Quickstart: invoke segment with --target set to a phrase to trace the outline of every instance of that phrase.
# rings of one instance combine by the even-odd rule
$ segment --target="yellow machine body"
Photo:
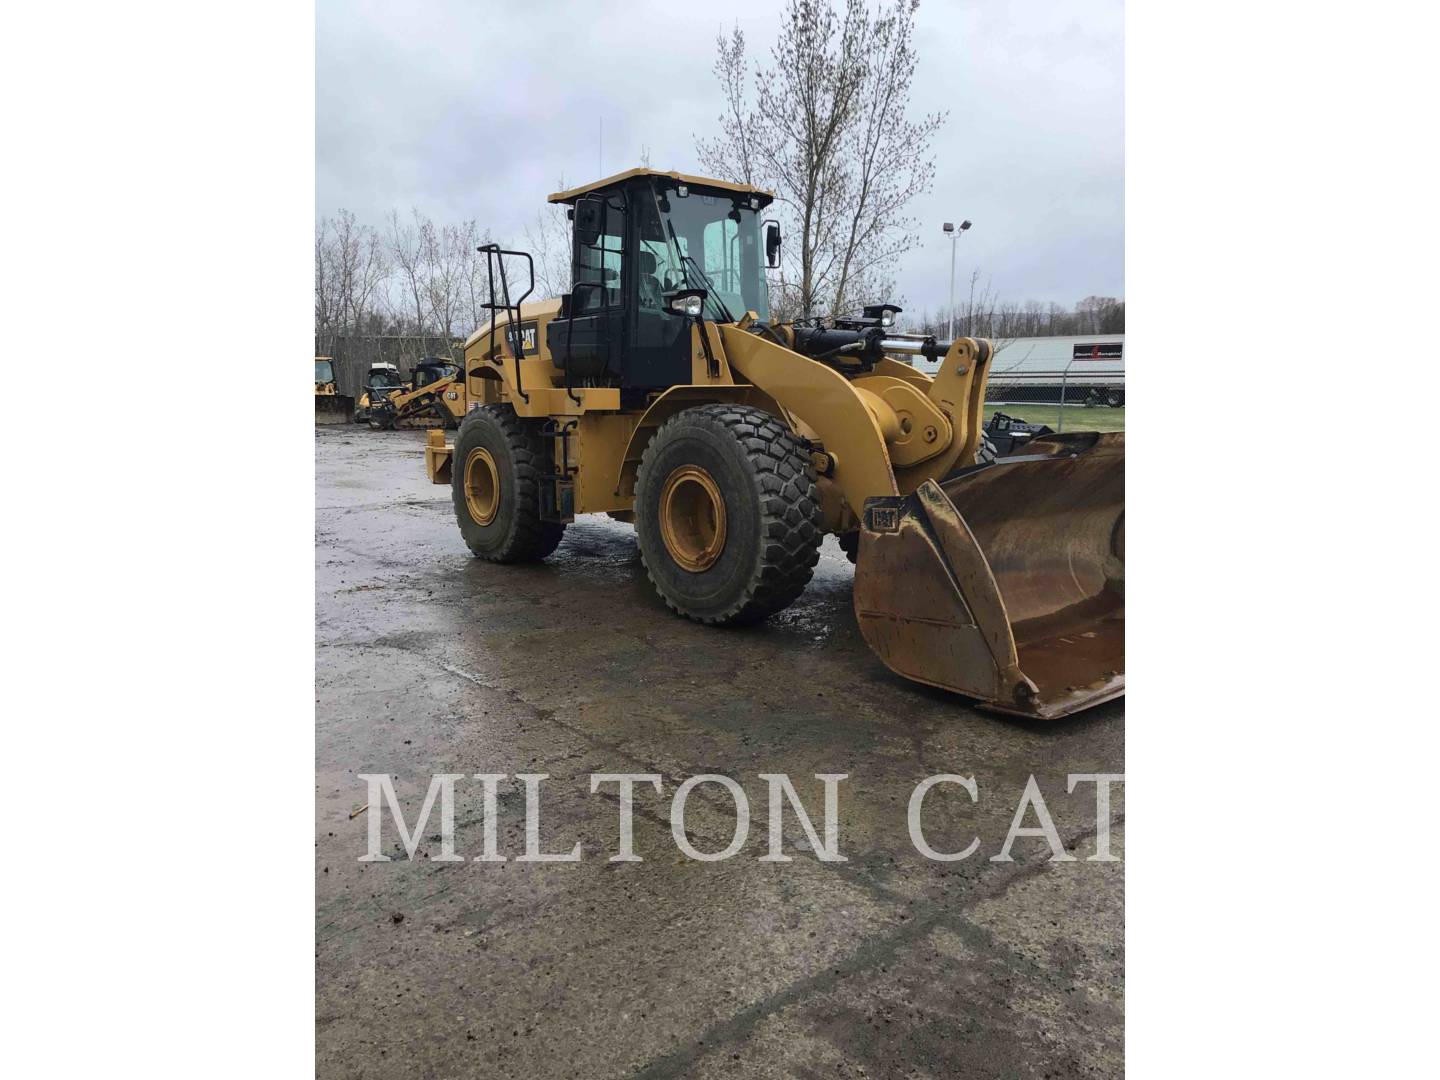
[[[774,416],[809,449],[824,530],[858,546],[854,607],[864,638],[889,668],[909,678],[964,693],[1000,710],[1043,718],[1056,718],[1123,693],[1123,434],[1035,440],[1020,457],[975,465],[992,348],[987,341],[965,337],[943,344],[899,335],[884,338],[885,355],[857,371],[802,353],[796,326],[763,323],[753,310],[729,321],[704,316],[691,319],[689,380],[639,394],[611,385],[575,385],[551,355],[549,323],[564,316],[560,300],[506,306],[466,341],[463,389],[468,407],[504,406],[556,437],[555,475],[567,486],[566,515],[605,512],[629,521],[636,507],[637,473],[649,442],[673,416],[700,406],[730,403]],[[551,197],[567,203],[646,175],[716,193],[755,191],[696,177],[635,171]],[[425,451],[427,473],[436,484],[456,484],[453,446],[432,430]],[[940,363],[933,377],[907,362],[923,348]]]
[[[316,423],[324,424],[349,423],[354,403],[350,397],[339,394],[333,359],[327,356],[316,356],[315,361],[315,411]]]
[[[545,326],[559,311],[559,301],[543,301],[521,307],[521,322],[535,325],[534,351],[517,360],[504,332],[509,322],[503,317],[473,333],[466,346],[466,398],[477,405],[508,403],[519,417],[573,422],[577,445],[569,462],[578,475],[576,513],[632,509],[636,468],[646,437],[679,410],[702,404],[731,401],[759,406],[780,416],[813,446],[825,507],[827,532],[856,530],[866,497],[910,493],[926,479],[945,475],[961,462],[972,463],[980,439],[985,381],[992,351],[987,341],[964,338],[954,341],[933,378],[893,358],[881,362],[871,374],[850,380],[826,366],[750,332],[753,313],[734,324],[703,323],[694,329],[692,381],[655,393],[643,409],[622,409],[618,387],[564,388],[545,343]],[[431,478],[436,483],[448,482],[445,445],[433,438],[426,452]],[[700,334],[707,335],[716,370],[709,372]]]
[[[411,382],[394,388],[383,387],[366,391],[359,400],[356,418],[368,422],[373,429],[384,430],[403,428],[457,427],[468,408],[466,382],[458,365],[438,359],[430,359],[417,365]]]

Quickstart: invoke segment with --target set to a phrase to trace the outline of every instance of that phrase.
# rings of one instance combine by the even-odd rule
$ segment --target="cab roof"
[[[614,186],[634,178],[647,176],[667,178],[677,182],[698,187],[738,193],[758,195],[766,205],[774,199],[774,193],[763,188],[716,179],[690,175],[672,171],[664,171],[645,168],[634,168],[598,181],[549,195],[547,201],[551,203],[573,203],[585,194]]]

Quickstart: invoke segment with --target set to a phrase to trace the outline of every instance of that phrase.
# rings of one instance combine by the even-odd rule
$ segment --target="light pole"
[[[943,231],[950,236],[952,243],[952,253],[950,278],[949,329],[948,338],[953,342],[955,334],[955,259],[956,243],[961,233],[969,229],[972,224],[969,220],[963,220],[958,228],[951,222],[944,222]]]

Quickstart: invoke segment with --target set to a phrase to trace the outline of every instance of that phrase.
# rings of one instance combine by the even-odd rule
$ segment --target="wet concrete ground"
[[[426,482],[419,433],[324,427],[316,430],[317,724],[316,890],[317,1072],[322,1077],[1051,1077],[1120,1075],[1123,1045],[1123,862],[1090,862],[1097,828],[1094,784],[1066,793],[1067,773],[1123,773],[1123,700],[1048,726],[1006,720],[892,675],[863,646],[850,611],[852,569],[830,539],[808,592],[767,626],[734,632],[700,628],[668,613],[646,580],[631,527],[597,516],[577,520],[553,557],[538,565],[502,568],[472,559],[455,528],[448,490]],[[388,773],[412,827],[433,773],[542,773],[542,850],[583,849],[579,863],[525,863],[525,792],[513,778],[499,784],[497,843],[508,862],[474,862],[485,841],[479,781],[456,785],[457,863],[440,863],[438,804],[410,862],[387,815],[383,844],[396,861],[360,863],[368,838],[364,773]],[[746,846],[731,859],[703,864],[682,856],[670,834],[670,799],[680,782],[701,772],[730,775],[748,792],[752,820]],[[788,773],[820,828],[823,772],[850,774],[839,786],[840,863],[818,862],[793,814],[784,815],[786,863],[757,861],[768,849],[765,773]],[[975,777],[978,802],[953,785],[937,786],[925,800],[925,837],[936,849],[959,850],[978,836],[979,851],[959,863],[927,861],[910,842],[905,815],[913,785],[936,772]],[[1017,838],[1011,862],[995,862],[1032,773],[1074,862],[1052,862],[1044,838]],[[706,783],[689,799],[685,825],[697,849],[721,851],[735,833],[735,806],[721,787]],[[614,784],[590,794],[590,773],[660,773],[665,792],[636,786],[633,843],[643,862],[616,863],[619,806]],[[1111,849],[1123,857],[1123,786],[1114,788]]]

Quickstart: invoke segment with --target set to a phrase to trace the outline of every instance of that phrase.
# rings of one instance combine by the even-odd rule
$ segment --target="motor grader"
[[[602,512],[634,524],[644,566],[660,598],[680,616],[721,627],[756,623],[792,604],[811,578],[824,534],[832,533],[855,561],[854,609],[863,637],[886,665],[903,676],[974,697],[990,708],[1040,719],[1061,716],[1123,694],[1123,434],[1069,434],[1033,439],[1019,455],[976,463],[992,346],[979,338],[942,341],[895,332],[896,306],[882,304],[827,321],[771,322],[765,270],[779,264],[780,226],[762,218],[773,195],[758,188],[670,172],[636,169],[548,197],[571,208],[574,288],[560,299],[528,303],[535,279],[529,254],[486,245],[489,320],[467,339],[464,358],[469,410],[452,445],[432,430],[425,455],[431,481],[450,485],[459,531],[475,556],[502,564],[540,559],[554,551],[575,515]],[[939,363],[932,378],[905,361],[917,355]]]

